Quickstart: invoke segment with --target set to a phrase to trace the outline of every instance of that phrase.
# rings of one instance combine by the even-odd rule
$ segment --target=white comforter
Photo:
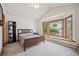
[[[33,38],[42,36],[40,35],[36,35],[32,33],[27,33],[29,34],[23,34],[19,35],[19,39],[21,40]]]

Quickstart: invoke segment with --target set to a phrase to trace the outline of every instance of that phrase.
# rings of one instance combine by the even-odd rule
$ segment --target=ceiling
[[[43,15],[47,13],[45,12],[47,12],[52,8],[59,6],[69,5],[67,4],[69,3],[39,3],[39,6],[41,6],[37,9],[34,8],[34,4],[36,3],[5,3],[6,8],[6,12],[7,14],[19,17],[24,17],[24,18],[37,20],[43,16],[45,16]]]

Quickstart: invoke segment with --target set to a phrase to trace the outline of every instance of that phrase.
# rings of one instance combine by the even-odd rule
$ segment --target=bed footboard
[[[45,41],[44,36],[39,36],[41,37],[38,37],[27,39],[24,40],[24,52],[28,46],[29,47],[30,47],[39,43],[43,41],[45,44]]]

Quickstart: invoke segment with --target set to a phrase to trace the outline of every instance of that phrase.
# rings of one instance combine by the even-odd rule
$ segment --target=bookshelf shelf
[[[15,42],[16,42],[16,22],[14,21],[8,21],[8,43]]]

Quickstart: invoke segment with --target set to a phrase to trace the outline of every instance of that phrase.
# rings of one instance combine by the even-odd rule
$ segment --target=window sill
[[[49,35],[44,35],[47,41],[48,40],[56,40],[54,41],[65,43],[73,46],[77,46],[76,42],[74,41],[69,40],[69,39],[58,37],[53,36]]]

